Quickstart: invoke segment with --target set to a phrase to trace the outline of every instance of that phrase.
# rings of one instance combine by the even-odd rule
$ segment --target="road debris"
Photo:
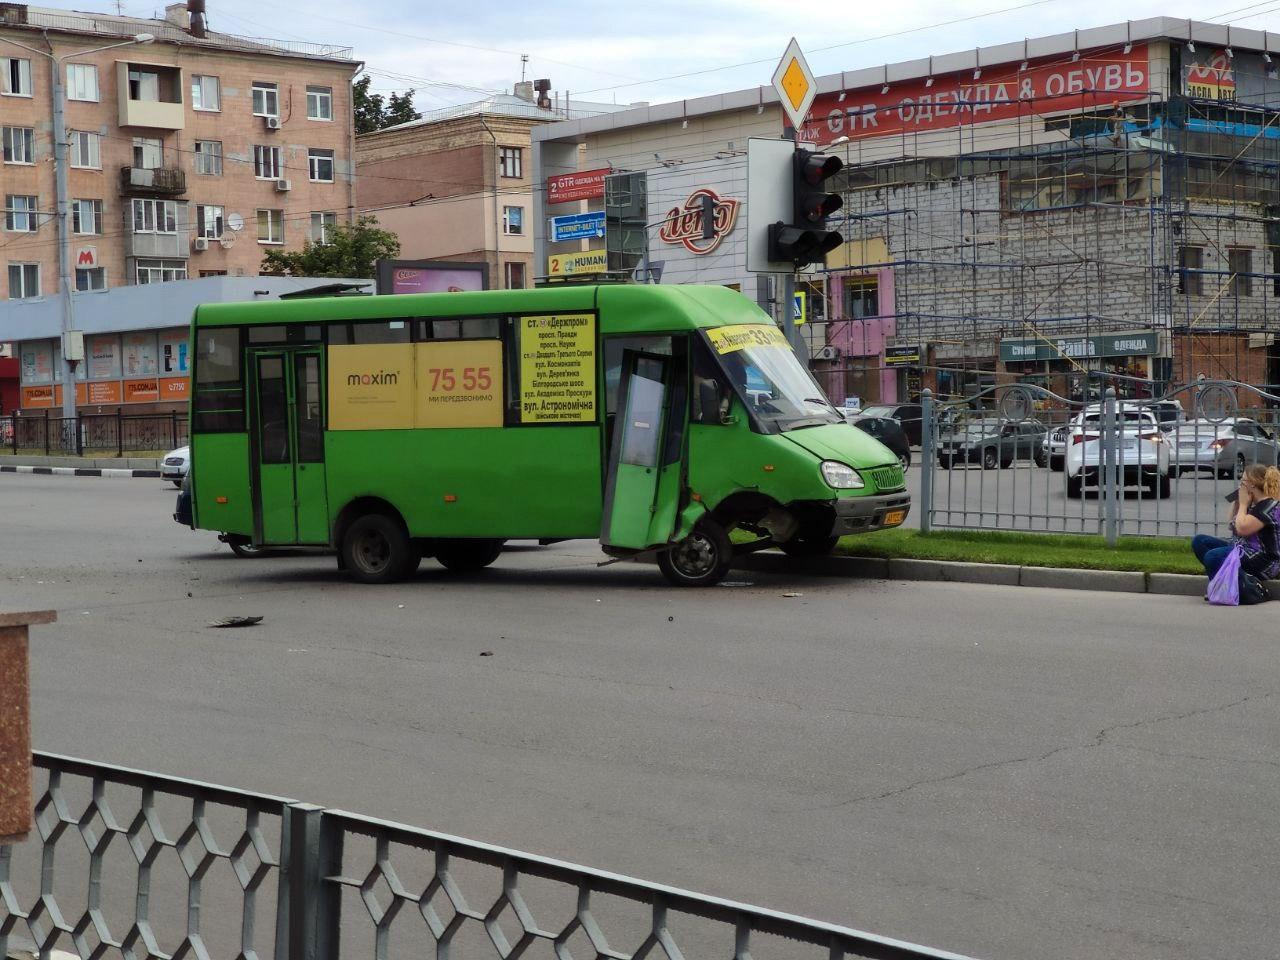
[[[229,628],[253,626],[262,622],[264,618],[263,616],[231,616],[214,621],[209,626],[215,628]]]

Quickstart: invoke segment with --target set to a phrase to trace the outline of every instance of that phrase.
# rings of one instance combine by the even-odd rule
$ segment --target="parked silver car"
[[[1171,467],[1175,473],[1206,470],[1219,477],[1240,476],[1248,465],[1255,463],[1274,465],[1280,463],[1280,445],[1273,434],[1264,427],[1251,419],[1240,419],[1218,423],[1203,420],[1184,422],[1168,433],[1171,450]]]
[[[161,465],[161,475],[162,479],[172,482],[175,487],[181,487],[183,481],[187,475],[190,467],[190,446],[183,446],[169,452],[163,459]]]

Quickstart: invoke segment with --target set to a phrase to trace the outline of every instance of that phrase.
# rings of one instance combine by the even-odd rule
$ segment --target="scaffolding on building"
[[[1159,94],[1099,108],[1086,89],[1079,111],[1064,113],[1060,98],[1046,114],[1022,100],[1016,122],[963,123],[948,130],[902,132],[891,147],[886,138],[850,141],[837,149],[846,161],[842,231],[857,256],[825,273],[831,307],[827,341],[846,345],[841,359],[828,364],[827,381],[833,395],[879,399],[886,371],[884,346],[920,347],[918,367],[896,368],[898,401],[928,386],[944,396],[975,393],[996,383],[1029,380],[1079,399],[1115,386],[1125,395],[1155,395],[1203,377],[1264,385],[1280,382],[1280,352],[1274,343],[1280,326],[1280,94],[1262,93],[1250,100]],[[1063,340],[1088,345],[1095,337],[1154,330],[1160,348],[1147,357],[1095,357],[1063,347]],[[1043,342],[1047,358],[1016,362],[1001,357],[1000,342]],[[1261,91],[1279,89],[1268,64],[1266,77],[1248,86]],[[877,278],[887,278],[893,290],[876,290]]]

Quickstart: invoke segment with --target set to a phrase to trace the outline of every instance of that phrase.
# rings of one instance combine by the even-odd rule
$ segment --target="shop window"
[[[847,278],[844,285],[845,297],[845,316],[852,319],[860,319],[879,316],[878,279],[874,277]]]

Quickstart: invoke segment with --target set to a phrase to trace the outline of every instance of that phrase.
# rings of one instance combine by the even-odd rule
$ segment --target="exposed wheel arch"
[[[346,504],[336,517],[331,535],[331,546],[340,550],[345,534],[351,523],[361,516],[369,514],[381,514],[394,519],[407,533],[408,529],[403,517],[397,508],[383,498],[372,496],[363,496],[355,499]]]

